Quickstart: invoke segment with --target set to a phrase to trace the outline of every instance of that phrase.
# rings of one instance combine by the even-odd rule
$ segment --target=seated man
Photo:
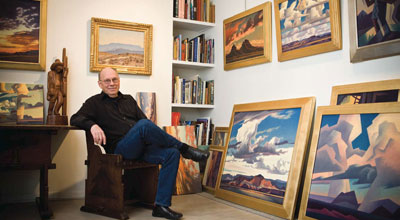
[[[168,134],[146,118],[145,114],[141,111],[133,97],[129,95],[125,95],[119,92],[120,84],[120,79],[118,74],[113,68],[105,68],[98,74],[98,84],[102,92],[87,99],[78,112],[71,117],[71,125],[77,126],[91,132],[95,143],[103,145],[107,153],[121,154],[125,159],[140,159],[150,163],[159,164],[163,165],[159,173],[158,186],[155,202],[155,206],[153,210],[152,215],[156,217],[164,217],[170,219],[178,219],[182,217],[181,213],[175,212],[169,208],[171,205],[171,199],[175,184],[176,177],[179,164],[180,154],[184,157],[196,161],[206,160],[209,156],[209,152],[201,151],[177,140]]]

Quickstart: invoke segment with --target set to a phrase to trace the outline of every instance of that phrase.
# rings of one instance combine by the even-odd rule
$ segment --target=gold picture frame
[[[342,219],[344,215],[348,219],[396,219],[392,211],[398,209],[399,186],[393,176],[399,176],[397,168],[394,172],[390,167],[400,167],[399,161],[400,151],[398,151],[400,103],[376,103],[372,104],[331,106],[318,106],[313,132],[299,213],[299,220],[324,219]],[[387,205],[395,208],[389,209]],[[378,210],[390,210],[383,212]]]
[[[221,170],[217,181],[216,192],[217,197],[251,208],[287,219],[293,219],[300,185],[302,168],[304,163],[315,105],[314,97],[291,99],[234,105],[230,123],[227,147],[222,161]]]
[[[245,11],[234,16],[226,19],[223,21],[224,53],[224,70],[230,70],[238,68],[262,63],[271,62],[272,58],[272,14],[271,3],[267,2]]]
[[[289,5],[289,0],[274,0],[276,32],[278,59],[280,62],[304,57],[342,49],[341,25],[340,6],[340,0],[324,0],[326,1],[316,3],[313,0],[312,6],[308,5],[308,0],[296,0]],[[311,16],[309,11],[314,10],[319,10]],[[316,33],[320,34],[317,36],[314,34]]]
[[[217,147],[225,147],[227,140],[228,133],[229,131],[229,127],[216,127],[212,136],[212,141],[211,145]]]
[[[391,56],[398,55],[400,54],[400,38],[391,39],[383,38],[385,40],[375,40],[377,35],[376,30],[373,30],[374,26],[370,14],[375,13],[370,9],[375,8],[373,4],[368,6],[365,1],[357,0],[349,0],[348,4],[349,22],[350,44],[350,59],[351,63],[355,63],[375,59]],[[386,19],[392,17],[386,9],[388,5],[385,6],[385,15],[384,22],[380,21],[377,21],[380,30],[384,30],[385,26],[383,23],[388,23]],[[359,19],[365,23],[360,27],[358,26],[357,19],[358,15],[363,17]],[[391,28],[398,27],[392,32],[400,32],[399,24],[395,23]],[[390,4],[385,1],[380,1],[380,4]],[[397,7],[399,6],[399,2],[397,2]],[[365,28],[366,26],[370,28]]]
[[[332,88],[331,100],[330,105],[358,104],[370,103],[387,102],[400,102],[400,79],[395,79],[393,80],[387,80],[370,82],[353,84],[334,86]]]
[[[225,151],[225,150],[220,147],[212,146],[210,146],[209,151],[210,151],[210,155],[207,161],[202,182],[203,187],[209,192],[213,194],[215,193],[215,189],[217,182],[219,174],[221,171],[221,167],[223,155]]]
[[[90,64],[90,71],[94,72],[99,71],[105,67],[111,67],[116,69],[120,73],[144,75],[151,75],[152,71],[152,41],[153,29],[152,25],[99,18],[91,18],[91,41]]]
[[[0,9],[2,15],[15,15],[15,17],[9,17],[6,22],[10,22],[9,29],[0,31],[0,38],[8,39],[0,44],[0,68],[9,69],[34,70],[45,70],[46,66],[46,46],[47,24],[47,0],[34,0],[36,1],[29,2],[11,1],[5,5],[8,6]],[[16,13],[17,8],[21,8],[23,9],[21,13]],[[24,26],[23,31],[18,28],[22,25]],[[5,12],[13,9],[14,12]],[[38,2],[41,6],[37,6]]]

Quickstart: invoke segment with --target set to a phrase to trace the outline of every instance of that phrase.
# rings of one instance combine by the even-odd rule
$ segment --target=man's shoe
[[[172,220],[180,219],[183,215],[180,213],[176,212],[172,210],[168,207],[157,205],[153,208],[152,216],[157,217],[161,217],[169,219],[174,219]]]
[[[192,147],[186,144],[183,144],[182,150],[181,153],[184,158],[193,160],[194,161],[198,162],[207,160],[210,154],[208,151],[203,151],[199,149],[195,148]]]

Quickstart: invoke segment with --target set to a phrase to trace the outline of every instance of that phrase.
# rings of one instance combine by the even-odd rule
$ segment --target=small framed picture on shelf
[[[350,43],[350,61],[353,63],[390,56],[399,55],[400,53],[400,12],[399,14],[400,1],[396,0],[381,0],[377,1],[373,0],[349,0],[348,4]]]
[[[3,1],[0,8],[1,20],[0,40],[1,38],[2,40],[0,47],[0,68],[12,69],[35,70],[45,70],[46,66],[46,52],[47,8],[47,0],[25,1],[27,0],[14,0],[12,1]]]
[[[120,73],[147,75],[151,75],[152,71],[152,25],[98,18],[91,18],[91,42],[90,65],[90,71],[99,71],[105,67],[113,67]]]
[[[272,26],[271,15],[272,11],[270,2],[265,3],[255,7],[229,18],[225,19],[223,23],[224,45],[224,70],[229,70],[238,68],[272,61],[272,41],[271,26]]]
[[[397,219],[400,208],[400,180],[400,147],[400,103],[381,103],[357,105],[325,106],[318,107],[312,137],[302,196],[299,214],[299,220],[330,219],[368,219],[372,220],[383,219]]]
[[[340,0],[334,0],[311,1],[303,0],[275,0],[275,15],[276,33],[278,56],[279,61],[285,61],[308,56],[342,49],[341,28],[340,5]]]
[[[391,102],[400,102],[400,79],[395,79],[393,80],[389,80],[370,82],[353,84],[343,85],[336,86],[332,87],[331,101],[330,105],[337,105],[360,104],[370,103]]]

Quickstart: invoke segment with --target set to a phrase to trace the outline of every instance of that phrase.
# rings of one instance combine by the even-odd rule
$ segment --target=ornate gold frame
[[[230,70],[238,68],[267,62],[271,62],[272,58],[272,16],[272,8],[270,2],[267,2],[260,5],[238,14],[232,17],[228,18],[223,21],[223,35],[224,43],[223,47],[224,47],[223,51],[224,57],[224,70]],[[226,54],[225,50],[226,42],[226,25],[230,23],[245,17],[256,12],[262,10],[263,18],[263,36],[264,44],[263,42],[264,51],[262,56],[258,56],[237,61],[227,64],[226,59]]]
[[[305,98],[301,98],[264,102],[234,105],[230,123],[228,138],[231,138],[232,128],[233,125],[235,112],[242,112],[266,110],[276,110],[294,108],[301,108],[297,131],[290,166],[283,204],[275,203],[248,196],[230,191],[220,188],[221,180],[226,158],[226,149],[222,161],[221,170],[218,177],[216,189],[216,196],[223,199],[245,206],[264,212],[284,218],[289,219],[293,218],[296,205],[297,196],[299,191],[302,169],[306,153],[315,106],[315,97],[307,97]],[[228,147],[229,143],[226,144]]]
[[[47,27],[47,0],[34,0],[36,1],[40,1],[40,17],[39,44],[39,61],[40,62],[36,63],[5,61],[0,61],[0,68],[9,69],[35,70],[45,70],[46,66],[46,49]]]
[[[342,49],[341,23],[340,8],[340,0],[329,0],[329,9],[331,28],[331,41],[293,50],[285,52],[282,52],[281,28],[280,23],[281,20],[280,15],[279,4],[280,4],[289,0],[274,0],[275,19],[276,31],[277,46],[278,54],[278,59],[280,62],[294,59],[309,56]]]
[[[121,21],[107,19],[97,18],[91,18],[91,39],[90,62],[90,71],[94,72],[99,71],[105,67],[112,67],[116,69],[119,73],[136,74],[141,75],[152,75],[152,41],[153,29],[152,25],[146,24],[136,23]],[[106,65],[98,63],[99,47],[99,27],[123,30],[140,32],[144,32],[144,67],[137,67],[118,65]]]

